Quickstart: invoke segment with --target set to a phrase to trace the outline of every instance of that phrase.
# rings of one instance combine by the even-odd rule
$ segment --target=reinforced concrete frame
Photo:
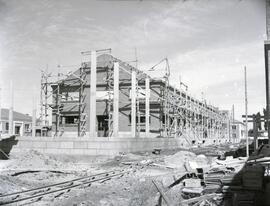
[[[227,131],[223,128],[228,119],[216,108],[206,103],[205,100],[199,100],[192,97],[188,94],[187,90],[173,88],[169,83],[169,68],[166,68],[166,72],[163,89],[160,95],[155,94],[151,94],[156,96],[161,105],[161,111],[165,118],[160,118],[160,135],[164,137],[175,137],[184,136],[191,145],[194,140],[202,141],[206,138],[222,138],[228,136]],[[115,60],[113,68],[108,70],[108,74],[106,79],[108,95],[109,97],[107,101],[108,125],[108,137],[118,136],[119,130],[119,70],[123,70],[131,75],[131,137],[140,137],[141,131],[139,119],[141,113],[139,105],[145,103],[145,136],[150,137],[150,104],[151,77],[145,74],[144,88],[141,88],[138,83],[138,77],[142,72],[134,68],[130,72],[118,63],[129,65],[116,59]],[[96,89],[97,55],[97,51],[91,51],[90,87],[90,113],[89,136],[94,138],[97,134],[96,129],[96,115],[92,115],[96,113]],[[82,63],[79,77],[72,73],[68,75],[73,75],[80,82],[79,93],[79,111],[78,136],[86,136],[86,118],[87,120],[85,87],[86,79],[86,63]],[[59,135],[59,124],[61,113],[61,95],[59,92],[59,88],[62,81],[58,80],[57,85],[56,105],[52,107],[56,112],[56,134]],[[141,99],[137,98],[139,89],[145,89],[145,98]],[[46,78],[46,86],[50,84]],[[45,107],[48,108],[46,104],[48,104],[46,100]],[[45,97],[48,101],[48,96]]]

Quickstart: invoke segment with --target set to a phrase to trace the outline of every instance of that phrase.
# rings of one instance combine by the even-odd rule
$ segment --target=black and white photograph
[[[270,206],[270,0],[0,0],[0,205],[28,206]]]

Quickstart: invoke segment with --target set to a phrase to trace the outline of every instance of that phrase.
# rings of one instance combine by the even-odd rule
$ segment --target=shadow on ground
[[[8,159],[9,157],[10,151],[12,150],[13,146],[17,144],[18,142],[18,140],[16,140],[16,136],[11,136],[11,137],[4,139],[3,138],[0,142],[0,159]]]

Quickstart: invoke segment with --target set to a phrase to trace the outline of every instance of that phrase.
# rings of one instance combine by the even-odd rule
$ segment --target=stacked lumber
[[[270,162],[270,158],[262,157],[258,159],[247,160],[247,158],[239,158],[227,157],[226,160],[217,160],[210,168],[205,171],[201,168],[197,168],[197,173],[194,169],[190,170],[184,175],[177,179],[167,187],[164,188],[165,194],[173,187],[177,185],[178,190],[181,195],[182,200],[179,202],[172,205],[205,205],[203,206],[210,205],[214,206],[221,205],[243,206],[260,205],[265,205],[261,200],[261,196],[264,192],[264,183],[265,179],[264,177],[266,169],[265,164]],[[165,197],[165,199],[170,199],[170,196]]]

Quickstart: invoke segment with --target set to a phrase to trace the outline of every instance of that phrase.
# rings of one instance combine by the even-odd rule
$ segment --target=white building
[[[245,139],[245,125],[244,123],[237,120],[233,120],[235,121],[231,122],[231,134],[232,142],[238,142],[242,139]]]
[[[26,114],[18,113],[20,112],[13,111],[13,126],[12,124],[13,130],[13,134],[21,136],[26,135],[29,133],[31,133],[32,117]],[[0,134],[8,134],[9,130],[9,110],[7,109],[2,108],[1,110],[0,125]]]

